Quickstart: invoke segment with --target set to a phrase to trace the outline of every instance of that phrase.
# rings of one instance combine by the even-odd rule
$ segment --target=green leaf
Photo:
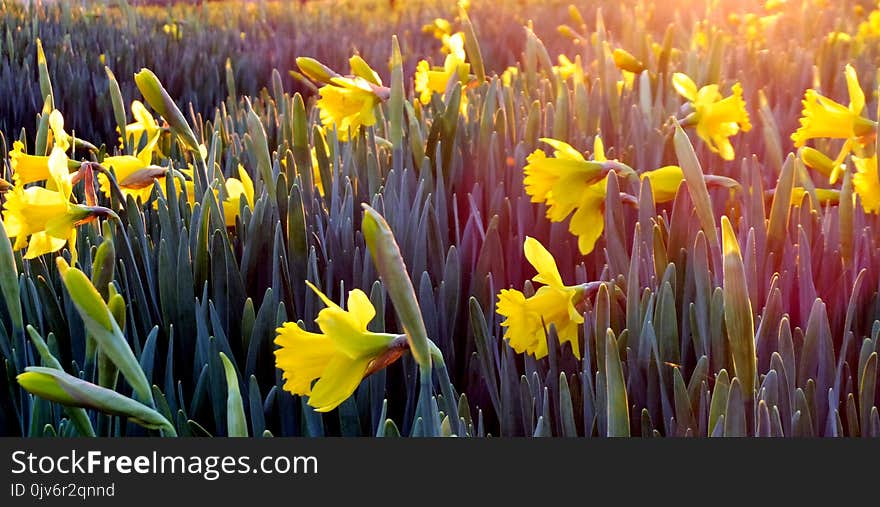
[[[56,263],[65,286],[90,335],[94,337],[103,353],[115,364],[141,399],[153,404],[152,391],[144,373],[107,304],[83,272],[70,266],[59,256]]]
[[[223,352],[219,352],[220,358],[223,364],[227,388],[227,399],[226,403],[227,411],[227,433],[229,437],[248,437],[247,426],[244,409],[239,387],[238,376],[233,365],[227,356]]]
[[[724,319],[733,360],[735,376],[742,383],[743,395],[746,400],[753,399],[757,372],[754,332],[753,314],[746,284],[746,274],[736,237],[728,217],[722,216],[722,234],[724,247],[723,272]]]
[[[396,241],[389,225],[379,213],[367,204],[362,204],[364,215],[362,226],[364,237],[378,271],[406,333],[413,356],[422,368],[430,371],[431,363],[427,332],[411,280]]]
[[[612,331],[608,329],[605,341],[605,373],[607,381],[606,387],[607,397],[607,437],[630,437],[629,410],[623,367],[619,355],[617,342]]]

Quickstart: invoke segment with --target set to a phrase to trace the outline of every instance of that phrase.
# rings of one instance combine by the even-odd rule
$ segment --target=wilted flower
[[[396,360],[406,349],[406,340],[403,336],[368,331],[367,326],[377,313],[366,294],[357,288],[349,292],[347,311],[332,301],[311,283],[305,282],[325,302],[326,308],[320,311],[316,321],[322,333],[307,332],[293,322],[287,322],[276,330],[277,334],[275,342],[280,348],[275,350],[276,366],[283,371],[284,389],[294,394],[309,397],[308,404],[320,412],[330,411],[351,396],[364,377]]]
[[[506,318],[501,324],[505,329],[504,337],[516,352],[532,354],[537,360],[548,354],[547,329],[553,323],[561,345],[570,342],[574,356],[580,359],[578,336],[578,325],[584,321],[581,311],[576,308],[584,293],[584,285],[568,286],[564,285],[553,257],[539,241],[527,236],[524,245],[524,252],[527,260],[538,272],[531,280],[543,284],[535,294],[528,298],[520,291],[513,289],[504,289],[499,293],[496,310],[498,314]]]
[[[751,129],[750,119],[742,95],[742,88],[739,83],[735,83],[732,88],[732,95],[724,98],[720,92],[717,84],[706,85],[699,89],[690,77],[682,73],[674,73],[673,78],[673,85],[678,93],[691,102],[694,111],[684,122],[688,125],[696,125],[697,135],[706,142],[712,151],[717,153],[725,160],[733,160],[735,155],[729,138],[740,131],[747,132]]]

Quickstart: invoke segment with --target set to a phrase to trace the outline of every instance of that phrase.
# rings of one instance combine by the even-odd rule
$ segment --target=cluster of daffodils
[[[12,182],[0,183],[0,191],[3,195],[2,221],[9,237],[14,239],[13,250],[27,249],[23,258],[32,259],[67,248],[75,262],[77,254],[76,247],[77,227],[100,218],[115,218],[114,210],[98,205],[98,191],[109,200],[115,195],[123,199],[130,197],[141,203],[147,203],[153,194],[154,184],[164,188],[166,178],[171,173],[177,191],[184,193],[191,206],[195,200],[192,168],[173,170],[154,163],[163,156],[159,142],[169,133],[168,128],[160,125],[142,102],[135,100],[130,107],[134,121],[125,126],[126,137],[119,136],[119,149],[137,153],[110,155],[94,161],[98,151],[91,143],[75,138],[66,132],[62,112],[52,109],[48,117],[47,154],[29,154],[23,140],[15,140],[9,155]],[[239,165],[238,178],[230,177],[223,182],[226,197],[222,202],[227,226],[234,227],[244,202],[251,208],[254,204],[254,185],[247,171]],[[85,203],[78,203],[73,191],[74,184],[83,181]],[[89,152],[89,157],[78,161],[74,157],[78,147]]]
[[[23,141],[15,141],[9,154],[14,184],[5,188],[2,221],[9,237],[14,239],[13,247],[15,251],[27,248],[24,259],[34,259],[44,254],[57,251],[68,245],[75,256],[76,227],[102,216],[113,215],[110,210],[94,205],[94,198],[87,204],[77,204],[73,198],[72,189],[75,182],[90,174],[87,167],[70,172],[70,166],[80,167],[70,161],[66,153],[74,145],[73,140],[64,129],[64,119],[59,111],[54,110],[49,114],[50,136],[49,155],[30,155],[25,153]]]
[[[566,142],[542,137],[541,141],[554,148],[553,157],[548,157],[543,150],[536,150],[527,157],[527,164],[524,169],[524,187],[532,202],[546,204],[546,217],[553,222],[563,222],[569,218],[569,231],[578,238],[579,251],[585,255],[591,253],[604,229],[604,209],[607,196],[607,180],[612,174],[616,176],[637,177],[636,172],[630,167],[616,160],[607,160],[601,137],[595,136],[592,156],[589,160]],[[662,203],[673,199],[683,178],[682,170],[677,166],[666,166],[645,172],[637,176],[650,181],[655,202]],[[626,203],[637,203],[636,197],[622,192],[619,197]]]
[[[320,120],[325,132],[336,131],[339,141],[347,142],[360,131],[361,127],[369,127],[377,124],[376,107],[390,98],[390,88],[383,85],[381,78],[359,55],[350,57],[350,75],[341,75],[314,59],[306,57],[298,57],[296,62],[301,74],[319,86],[318,91],[319,97],[315,105],[319,111]],[[446,55],[443,66],[432,66],[428,60],[419,60],[413,80],[418,105],[427,105],[435,94],[444,94],[455,82],[466,86],[470,81],[470,69],[465,50],[465,38],[462,32],[451,33],[451,28],[447,21],[438,18],[431,26],[443,44],[443,51]],[[467,97],[462,95],[460,110],[464,115],[467,105]]]
[[[853,167],[852,180],[853,188],[866,212],[880,213],[880,181],[878,177],[876,143],[877,122],[865,117],[865,94],[860,85],[856,71],[851,65],[847,65],[844,72],[850,103],[845,106],[821,94],[814,89],[807,90],[802,101],[803,109],[799,128],[791,136],[804,164],[828,178],[830,184],[837,183],[843,173]],[[836,140],[843,142],[837,154],[831,156],[807,145],[808,141],[819,139]]]

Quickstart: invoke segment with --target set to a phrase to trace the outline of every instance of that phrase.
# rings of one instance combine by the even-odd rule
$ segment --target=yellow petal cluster
[[[570,216],[569,231],[578,237],[579,251],[585,255],[591,252],[604,229],[604,205],[607,174],[601,162],[605,161],[601,140],[597,135],[594,145],[594,160],[588,161],[576,150],[565,142],[543,137],[541,141],[554,148],[553,157],[549,157],[541,150],[536,150],[527,157],[527,164],[524,169],[524,187],[532,202],[538,203],[542,202],[547,205],[546,217],[554,222],[562,222]]]
[[[583,295],[583,288],[579,286],[568,286],[564,285],[553,257],[540,242],[528,236],[524,243],[524,252],[527,260],[538,272],[531,280],[543,284],[535,294],[527,298],[522,292],[514,289],[504,289],[498,295],[496,312],[506,318],[501,324],[505,329],[504,337],[516,352],[531,354],[537,359],[543,358],[548,354],[547,331],[550,325],[554,325],[560,344],[569,343],[573,354],[580,360],[578,325],[584,322],[582,313],[576,307]]]
[[[748,132],[751,128],[750,118],[746,108],[741,85],[736,82],[732,87],[732,94],[726,98],[722,95],[717,84],[706,85],[698,89],[693,80],[684,73],[674,73],[672,83],[678,93],[689,101],[694,111],[688,120],[688,124],[695,124],[697,134],[710,148],[713,152],[717,153],[725,160],[733,160],[735,156],[734,150],[729,138],[737,134],[741,131]]]
[[[358,289],[348,292],[348,311],[334,303],[315,286],[307,282],[308,286],[319,296],[327,307],[320,311],[316,321],[322,333],[315,333],[304,330],[294,322],[287,322],[276,330],[275,344],[280,347],[275,350],[276,366],[282,371],[285,390],[297,395],[308,396],[308,404],[320,412],[330,411],[351,396],[369,370],[374,361],[383,360],[395,345],[396,335],[368,331],[367,326],[375,316],[376,311],[366,294]]]

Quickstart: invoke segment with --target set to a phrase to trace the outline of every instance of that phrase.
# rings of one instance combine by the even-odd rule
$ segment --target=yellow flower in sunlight
[[[860,85],[854,68],[848,64],[845,69],[845,73],[850,102],[848,107],[821,95],[815,89],[808,89],[802,101],[803,109],[799,129],[790,136],[796,147],[803,146],[807,140],[815,138],[828,138],[853,140],[870,136],[876,130],[876,123],[860,115],[865,105],[865,96]]]
[[[253,182],[248,173],[241,164],[238,167],[239,178],[227,178],[225,184],[227,197],[222,203],[224,211],[225,221],[227,227],[235,227],[236,219],[240,213],[240,208],[242,197],[249,207],[253,210],[254,202],[254,187]]]
[[[12,173],[13,182],[17,185],[24,185],[35,182],[49,179],[50,175],[49,170],[49,156],[41,156],[31,155],[24,153],[24,144],[20,141],[13,142],[13,150],[9,152],[9,156]]]
[[[163,25],[163,31],[173,39],[177,40],[181,40],[183,33],[180,24],[174,22],[172,23],[167,23]]]
[[[137,156],[127,155],[122,155],[105,157],[101,164],[108,169],[112,169],[118,184],[124,196],[130,195],[135,199],[145,203],[152,194],[154,179],[158,180],[160,184],[164,185],[166,169],[152,166],[152,157],[158,138],[157,132]],[[109,198],[111,194],[111,187],[108,178],[103,174],[98,174],[99,189]]]
[[[348,293],[348,311],[333,302],[311,283],[306,282],[327,306],[319,312],[316,321],[322,333],[307,332],[293,322],[286,322],[276,330],[275,344],[279,346],[275,351],[276,365],[283,372],[284,389],[294,394],[309,397],[308,404],[320,412],[330,411],[351,396],[366,375],[391,363],[405,351],[407,341],[398,339],[397,335],[367,331],[367,326],[377,313],[366,294],[357,288]]]
[[[527,157],[527,164],[524,169],[524,186],[526,192],[534,203],[544,202],[547,206],[546,218],[554,222],[562,222],[571,215],[569,231],[578,237],[579,251],[585,255],[591,252],[604,229],[604,205],[609,167],[606,163],[604,151],[600,138],[595,136],[593,161],[588,161],[576,150],[565,142],[542,137],[541,141],[554,148],[554,155],[551,159],[540,149],[535,151]],[[626,171],[626,167],[618,163],[616,168]]]
[[[863,207],[866,212],[873,213],[880,213],[880,177],[878,177],[878,172],[877,155],[865,158],[854,156],[852,158],[855,169],[853,176],[853,188],[860,199]]]
[[[498,314],[506,318],[501,324],[505,329],[504,337],[516,352],[531,354],[537,359],[545,357],[548,353],[548,348],[546,331],[552,323],[556,330],[560,344],[569,343],[576,358],[580,359],[578,336],[578,325],[584,322],[583,315],[576,307],[584,293],[583,286],[564,286],[554,259],[541,243],[528,236],[524,243],[524,252],[527,260],[536,269],[537,275],[531,280],[543,284],[532,297],[526,298],[521,291],[513,289],[504,289],[499,293],[496,310]]]
[[[381,100],[373,86],[366,80],[360,77],[332,77],[329,84],[323,86],[319,89],[320,97],[316,104],[319,110],[320,120],[325,129],[330,130],[335,126],[338,132],[339,140],[344,142],[349,140],[349,136],[357,133],[361,126],[372,126],[377,122],[374,110]]]
[[[814,190],[816,197],[821,205],[830,204],[838,204],[840,197],[840,191],[836,189],[818,188]],[[792,190],[792,201],[793,205],[799,205],[802,201],[804,197],[809,192],[803,187],[794,187]]]
[[[451,24],[448,20],[441,18],[435,18],[431,23],[423,25],[421,31],[424,33],[430,33],[437,39],[441,41],[444,35],[450,35],[452,32],[452,28]]]
[[[640,178],[649,180],[651,185],[652,192],[655,203],[664,203],[672,201],[675,197],[679,187],[684,178],[683,173],[680,167],[674,165],[670,165],[640,174]]]
[[[36,186],[24,188],[20,185],[14,186],[12,190],[6,194],[3,217],[4,225],[10,238],[16,238],[13,247],[16,251],[28,246],[24,259],[32,259],[44,254],[60,250],[69,242],[71,251],[75,252],[76,225],[88,220],[92,214],[92,208],[71,203],[70,198],[72,187],[67,166],[67,157],[61,147],[54,147],[49,158],[50,182],[53,189]]]
[[[695,83],[686,74],[676,72],[673,76],[673,85],[677,92],[691,103],[694,111],[685,122],[690,125],[696,124],[697,135],[706,142],[712,151],[719,154],[724,160],[733,160],[735,156],[734,150],[730,142],[729,138],[740,131],[747,132],[752,129],[750,120],[742,94],[742,86],[736,82],[732,87],[732,95],[724,98],[720,92],[717,84],[706,85],[698,89]]]
[[[16,140],[13,144],[13,148],[9,153],[10,165],[14,184],[22,185],[50,179],[49,156],[31,155],[24,152],[24,142]],[[70,148],[71,138],[64,129],[64,118],[58,110],[53,110],[49,116],[49,122],[51,137],[51,147],[56,147],[65,152]]]
[[[143,139],[151,140],[160,131],[160,127],[153,116],[147,109],[141,101],[133,100],[131,106],[131,112],[135,121],[126,126],[126,135],[132,138],[133,148],[139,148]],[[120,144],[124,146],[126,141],[120,138]]]
[[[518,76],[519,72],[518,67],[512,66],[508,66],[502,73],[501,78],[502,84],[506,87],[510,87],[512,82]]]
[[[578,64],[569,59],[566,55],[562,54],[557,56],[558,65],[553,67],[553,68],[558,74],[562,80],[566,80],[573,76],[576,72]],[[578,61],[577,57],[575,61]]]
[[[52,110],[49,116],[49,121],[50,131],[52,134],[52,146],[56,146],[65,151],[69,150],[72,139],[68,133],[64,130],[64,119],[59,110]]]
[[[448,38],[449,54],[445,57],[444,67],[432,67],[425,59],[418,62],[414,80],[415,92],[419,94],[419,99],[422,104],[428,104],[434,93],[444,94],[451,80],[456,79],[463,84],[467,82],[470,66],[466,62],[463,34],[458,33]],[[466,104],[466,96],[462,93],[462,109]]]
[[[317,189],[321,197],[325,196],[324,190],[324,186],[320,170],[320,167],[317,155],[316,147],[314,145],[311,150],[312,173],[313,179],[313,183]],[[326,156],[330,156],[325,152]]]

